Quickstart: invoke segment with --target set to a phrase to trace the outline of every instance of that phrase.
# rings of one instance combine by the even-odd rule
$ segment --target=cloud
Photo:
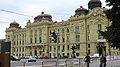
[[[88,5],[87,5],[90,0],[1,0],[0,3],[0,9],[3,9],[19,13],[31,16],[34,16],[34,17],[29,17],[19,15],[5,12],[0,11],[0,28],[1,26],[0,30],[1,34],[0,32],[0,38],[1,36],[0,40],[2,38],[6,38],[2,36],[6,35],[5,34],[5,29],[8,28],[10,23],[14,21],[18,22],[20,25],[20,26],[24,27],[25,26],[28,19],[30,19],[33,23],[34,18],[36,16],[40,14],[41,14],[42,10],[43,11],[47,14],[48,14],[52,15],[53,19],[53,21],[57,21],[66,20],[72,15],[74,15],[75,12],[74,11],[81,6],[85,7],[83,8],[88,8]],[[103,4],[104,7],[106,3],[105,4],[105,0],[101,0]]]

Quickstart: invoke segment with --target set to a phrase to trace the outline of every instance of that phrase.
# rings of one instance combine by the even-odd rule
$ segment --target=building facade
[[[77,46],[76,47],[75,51],[76,57],[83,56],[85,56],[87,52],[88,53],[91,55],[95,54],[96,53],[104,53],[108,55],[115,55],[120,54],[120,51],[116,49],[111,48],[103,37],[99,32],[100,31],[104,31],[106,30],[106,26],[109,26],[111,22],[109,22],[109,21],[104,13],[105,10],[107,10],[106,8],[102,8],[101,6],[102,4],[100,0],[90,0],[88,4],[88,10],[86,9],[81,6],[75,10],[75,12],[74,16],[72,16],[66,21],[56,22],[58,21],[53,22],[52,20],[52,16],[43,12],[39,15],[34,18],[34,22],[32,22],[29,20],[26,24],[25,28],[21,28],[18,23],[14,21],[15,22],[10,23],[10,27],[8,28],[6,28],[6,41],[11,41],[12,46],[11,49],[11,55],[14,55],[23,57],[32,55],[33,56],[51,56],[56,57],[56,42],[55,44],[52,40],[51,34],[52,32],[56,32],[58,35],[58,52],[60,56],[66,56],[71,57],[72,53],[71,47],[73,46]]]

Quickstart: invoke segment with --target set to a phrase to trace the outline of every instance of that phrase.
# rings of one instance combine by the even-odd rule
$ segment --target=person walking
[[[85,55],[84,62],[85,60],[86,67],[89,67],[90,59],[90,57],[88,53],[86,57]]]
[[[102,55],[101,54],[100,61],[100,67],[106,67],[106,57]]]

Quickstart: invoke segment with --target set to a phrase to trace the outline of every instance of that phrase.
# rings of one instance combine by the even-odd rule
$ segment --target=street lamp
[[[57,43],[56,45],[56,49],[57,61],[56,66],[59,67],[59,62],[58,51],[58,34],[55,32],[53,32],[51,33],[53,38],[52,41],[55,43]]]
[[[76,47],[74,46],[72,46],[71,50],[72,48],[72,58],[75,58],[75,51]]]

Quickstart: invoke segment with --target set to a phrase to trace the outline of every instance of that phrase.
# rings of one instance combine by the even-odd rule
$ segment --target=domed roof
[[[77,8],[75,11],[75,12],[80,11],[84,11],[88,10],[82,7],[84,6],[80,6],[80,8]]]
[[[51,19],[52,16],[48,14],[44,14],[44,12],[40,12],[42,13],[34,18],[38,18],[45,17],[50,17]]]
[[[101,1],[99,0],[90,0],[88,3],[88,8],[91,9],[98,7],[101,7],[102,5]]]
[[[18,23],[14,21],[14,22],[9,23],[11,24],[18,24]]]
[[[88,2],[100,2],[100,0],[91,0]]]

